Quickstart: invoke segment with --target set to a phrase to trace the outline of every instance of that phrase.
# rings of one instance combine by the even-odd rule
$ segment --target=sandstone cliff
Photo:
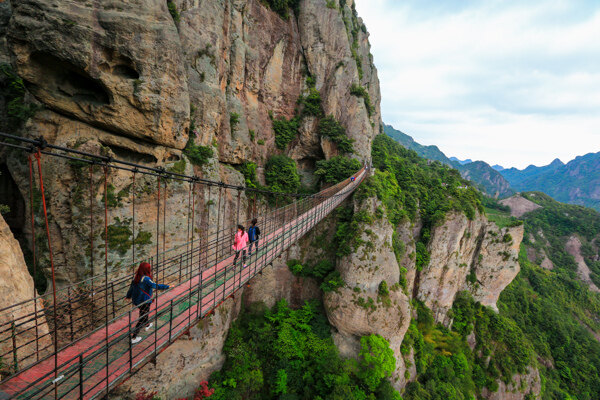
[[[35,313],[43,313],[43,305],[39,299],[34,303],[31,299],[36,295],[33,280],[27,269],[20,246],[1,215],[0,218],[0,277],[0,310],[11,305],[22,303],[20,307],[13,308],[8,311],[0,311],[0,323],[2,330],[0,337],[0,354],[8,354],[3,360],[2,368],[10,369],[14,362],[23,362],[23,354],[34,354],[37,339],[37,348],[42,349],[40,356],[45,355],[52,346],[52,339],[48,334],[48,327],[43,316],[39,317],[37,326],[31,319]],[[16,342],[16,349],[12,345],[10,338],[13,334],[17,337]],[[27,364],[33,361],[27,358]],[[0,370],[0,376],[6,371]]]

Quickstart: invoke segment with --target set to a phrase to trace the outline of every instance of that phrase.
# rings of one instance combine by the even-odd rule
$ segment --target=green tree
[[[383,378],[391,376],[396,367],[393,351],[390,349],[388,341],[379,335],[370,335],[368,336],[363,336],[360,341],[361,345],[361,349],[359,353],[359,360],[360,370],[359,375],[370,390],[375,391],[379,386]]]
[[[297,167],[295,161],[284,155],[271,156],[267,162],[265,168],[265,180],[270,190],[283,193],[294,193],[300,188],[300,177],[297,171]]]

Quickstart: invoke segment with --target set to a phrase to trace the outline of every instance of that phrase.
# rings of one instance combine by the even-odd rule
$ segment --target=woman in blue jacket
[[[152,323],[148,324],[148,317],[152,300],[152,293],[153,289],[161,290],[165,290],[169,288],[169,286],[164,284],[157,284],[152,281],[152,272],[151,265],[146,262],[142,262],[139,266],[135,276],[126,297],[131,299],[134,305],[139,308],[139,316],[137,324],[132,334],[131,340],[133,344],[137,343],[143,339],[139,335],[138,337],[139,332],[144,325],[146,325],[146,331],[152,327]]]

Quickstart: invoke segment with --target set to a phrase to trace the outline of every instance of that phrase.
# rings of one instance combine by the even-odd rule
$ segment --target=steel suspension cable
[[[33,296],[35,321],[36,353],[36,360],[39,361],[39,341],[38,339],[39,335],[37,319],[37,291],[36,286],[37,268],[35,228],[33,200],[33,170],[31,156],[28,154],[29,180],[29,186],[31,230],[32,264],[33,262]]]
[[[105,327],[106,349],[106,358],[105,356],[106,364],[106,394],[108,398],[109,386],[109,334],[108,327],[109,323],[108,310],[108,187],[107,183],[108,175],[108,167],[105,163],[103,167],[104,173],[104,224],[105,236],[104,240],[105,258],[105,266],[104,270],[105,276]]]
[[[43,177],[41,165],[41,153],[39,148],[35,154],[34,153],[37,162],[38,172],[43,209],[46,230],[49,252],[49,257],[51,269],[51,275],[53,291],[53,304],[54,336],[54,374],[55,382],[59,380],[58,373],[58,351],[57,320],[56,293],[56,285],[54,261],[51,239],[48,218],[47,207],[43,182]],[[57,396],[57,389],[55,384],[55,399]]]

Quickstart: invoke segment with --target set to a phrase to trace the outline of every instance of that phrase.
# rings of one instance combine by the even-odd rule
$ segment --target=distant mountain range
[[[565,164],[560,160],[556,159],[548,165],[540,167],[531,165],[521,171],[515,168],[502,170],[501,173],[514,189],[520,191],[541,191],[561,202],[580,205],[600,210],[600,152],[576,157],[575,159]]]
[[[470,180],[485,193],[493,197],[502,198],[510,196],[516,193],[511,188],[509,183],[498,171],[482,161],[460,160],[455,157],[448,158],[437,146],[433,145],[426,146],[418,143],[410,136],[396,129],[389,125],[384,125],[384,132],[389,136],[407,148],[413,150],[419,155],[425,158],[438,161],[457,169],[465,179]]]
[[[566,203],[586,206],[600,211],[600,152],[577,157],[566,164],[557,158],[548,165],[539,167],[531,165],[522,170],[511,168],[506,169],[499,165],[491,166],[483,161],[461,160],[455,157],[448,157],[435,145],[425,146],[418,143],[410,136],[384,123],[384,132],[407,148],[412,149],[424,158],[439,161],[459,170],[462,176],[470,180],[484,192],[491,196],[499,198],[509,197],[517,191],[522,192],[539,191],[545,193],[558,201]]]

